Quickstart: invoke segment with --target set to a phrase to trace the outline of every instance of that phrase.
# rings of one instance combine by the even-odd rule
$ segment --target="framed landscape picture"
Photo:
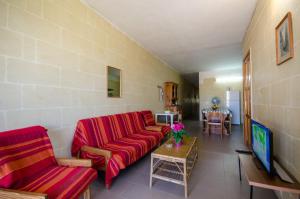
[[[293,38],[292,21],[292,17],[290,12],[288,12],[278,25],[275,30],[276,36],[276,59],[277,65],[279,65],[290,59],[294,56]]]
[[[107,66],[107,96],[111,98],[120,98],[121,96],[121,92],[122,84],[121,86],[122,78],[122,74],[120,69],[115,67]]]

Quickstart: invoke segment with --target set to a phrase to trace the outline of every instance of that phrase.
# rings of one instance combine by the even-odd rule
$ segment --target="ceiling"
[[[84,0],[87,4],[93,8],[113,24],[146,49],[170,65],[183,74],[199,72],[203,71],[241,68],[242,64],[242,56],[241,43],[247,27],[251,19],[257,0],[152,0]]]

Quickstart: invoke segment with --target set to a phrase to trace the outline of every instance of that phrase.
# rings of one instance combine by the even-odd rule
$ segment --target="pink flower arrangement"
[[[174,133],[176,133],[184,129],[185,126],[181,123],[175,123],[177,124],[173,124],[171,127]]]
[[[172,135],[174,139],[177,144],[180,143],[182,143],[183,136],[188,134],[186,132],[184,129],[184,125],[181,123],[177,123],[175,124],[174,124],[171,126],[172,130]]]

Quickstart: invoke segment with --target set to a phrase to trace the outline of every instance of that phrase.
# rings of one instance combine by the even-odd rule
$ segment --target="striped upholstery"
[[[136,129],[134,124],[134,120],[131,113],[125,113],[121,115],[123,116],[122,117],[124,122],[124,127],[127,135],[130,135],[136,132]]]
[[[97,176],[96,171],[90,168],[83,168],[79,167],[75,168],[64,167],[58,166],[55,158],[50,140],[47,134],[46,129],[40,126],[35,126],[27,128],[4,132],[0,133],[0,188],[17,189],[26,191],[43,193],[47,194],[49,198],[77,198]]]
[[[0,164],[1,168],[0,173],[0,187],[5,188],[10,188],[14,184],[24,178],[31,176],[33,170],[37,173],[48,167],[57,165],[50,140],[46,132],[45,128],[38,126],[37,127],[33,127],[11,131],[4,132],[0,133]]]
[[[163,136],[161,132],[156,132],[143,130],[138,133],[133,134],[129,136],[128,137],[128,138],[139,139],[143,139],[148,141],[150,145],[151,150],[153,148],[159,144],[163,138]]]
[[[13,188],[18,190],[42,193],[46,193],[50,199],[52,198],[55,199],[63,198],[65,199],[74,198],[78,198],[85,190],[91,182],[97,178],[97,172],[93,169],[90,168],[76,167],[52,166],[51,166],[38,173],[34,173],[31,177],[26,178],[16,184]]]
[[[125,122],[124,122],[122,114],[118,114],[109,116],[110,118],[110,127],[111,127],[113,132],[116,134],[116,138],[119,139],[123,137],[128,135],[128,134],[125,127]]]
[[[142,114],[139,112],[134,112],[130,113],[133,119],[133,124],[136,131],[145,130],[145,124],[143,120]]]
[[[163,138],[162,132],[147,131],[146,132],[141,113],[137,112],[126,113],[80,120],[77,125],[72,146],[72,155],[76,156],[82,146],[86,145],[103,149],[108,150],[112,152],[112,156],[109,160],[106,166],[106,184],[110,184],[113,177],[117,176],[121,169],[123,169],[132,164],[149,152],[160,143]],[[84,152],[79,154],[83,158],[88,158],[92,159],[94,167],[99,169],[105,166],[105,162],[104,157]]]
[[[142,116],[144,121],[147,127],[148,126],[154,126],[155,124],[155,120],[153,116],[152,111],[148,110],[143,110],[145,111],[141,111]]]
[[[165,135],[171,132],[171,127],[169,126],[162,126],[162,127],[161,131],[163,135]]]
[[[161,131],[163,134],[164,135],[169,134],[167,133],[171,132],[171,127],[169,126],[164,126],[158,125],[156,124],[153,116],[152,111],[148,110],[145,110],[140,112],[142,116],[143,120],[145,124],[145,126],[159,126],[161,127]]]
[[[112,135],[108,119],[108,117],[97,117],[93,118],[85,119],[78,121],[74,136],[72,147],[72,154],[73,154],[79,151],[82,146],[88,144],[89,146],[102,148],[101,147],[104,145],[113,140],[111,135]]]

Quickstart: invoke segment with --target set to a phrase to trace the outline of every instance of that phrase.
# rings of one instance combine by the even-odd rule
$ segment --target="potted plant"
[[[183,143],[183,136],[188,134],[186,132],[184,129],[184,125],[181,123],[176,123],[171,126],[172,130],[172,134],[174,141],[174,142],[176,146],[177,147],[181,146]]]

